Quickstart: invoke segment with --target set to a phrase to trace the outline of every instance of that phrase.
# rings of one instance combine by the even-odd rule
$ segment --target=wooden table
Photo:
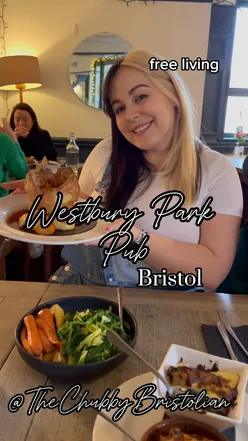
[[[44,283],[10,282],[0,281],[0,441],[91,441],[95,415],[92,409],[85,410],[62,417],[57,410],[42,409],[37,413],[27,416],[27,410],[33,396],[23,394],[25,391],[42,385],[52,385],[50,380],[32,370],[20,358],[14,343],[14,329],[21,316],[41,302],[66,296],[95,296],[116,300],[116,289],[107,287],[51,285]],[[202,323],[214,325],[220,318],[227,321],[234,326],[248,324],[248,302],[246,296],[232,296],[225,294],[212,294],[173,292],[165,292],[152,290],[132,289],[123,289],[123,297],[124,305],[133,313],[137,320],[139,328],[136,350],[158,369],[171,343],[181,344],[196,349],[206,351],[205,345],[200,327]],[[133,377],[146,372],[146,367],[130,358],[120,366],[99,379],[82,385],[82,391],[89,389],[93,397],[100,397],[108,387],[113,391],[120,384]],[[9,400],[16,394],[21,394],[25,395],[25,401],[22,407],[15,413],[10,413],[7,408]],[[49,392],[47,398],[54,396],[61,397],[69,387],[61,384],[53,384],[55,392]]]

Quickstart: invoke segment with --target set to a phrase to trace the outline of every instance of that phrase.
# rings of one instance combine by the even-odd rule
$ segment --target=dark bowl
[[[106,372],[116,367],[128,357],[124,353],[120,352],[116,355],[106,360],[82,365],[68,365],[45,361],[28,353],[23,347],[20,338],[20,334],[24,321],[24,317],[27,315],[36,315],[42,308],[49,308],[55,304],[59,304],[65,312],[73,313],[87,309],[91,309],[95,310],[100,309],[108,309],[110,305],[114,313],[118,316],[118,304],[109,300],[95,297],[79,297],[77,296],[57,299],[44,303],[29,311],[22,317],[17,326],[15,332],[15,338],[18,351],[21,357],[32,369],[53,379],[60,381],[69,381],[77,379],[91,380],[102,375]],[[132,314],[125,308],[123,308],[123,320],[129,324],[130,328],[129,332],[131,337],[130,346],[134,347],[136,343],[138,328],[136,320]]]
[[[226,437],[210,425],[191,419],[180,417],[182,418],[165,419],[149,428],[143,435],[140,441],[159,441],[159,436],[168,436],[171,429],[176,427],[180,428],[182,432],[189,435],[193,435],[204,436],[212,441],[228,441]]]

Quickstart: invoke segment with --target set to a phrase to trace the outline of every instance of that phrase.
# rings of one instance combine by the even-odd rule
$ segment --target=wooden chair
[[[241,227],[243,226],[245,222],[248,218],[248,185],[244,177],[242,169],[237,168],[236,170],[237,170],[240,180],[243,194],[243,211]]]
[[[5,259],[6,257],[16,245],[16,241],[8,240],[7,241],[4,237],[0,236],[0,280],[6,280],[6,270]]]
[[[13,250],[18,247],[22,249],[23,251],[24,257],[23,261],[24,267],[24,279],[25,281],[29,281],[30,273],[30,258],[29,254],[28,245],[27,243],[19,242],[15,240],[10,239],[6,239],[5,237],[0,236],[0,280],[6,280],[6,262],[5,260],[8,254]]]
[[[32,260],[29,253],[29,244],[12,240],[7,240],[3,237],[0,236],[0,280],[6,280],[6,258],[11,251],[19,248],[23,253],[23,265],[24,281],[31,281],[30,275],[31,271],[31,262]],[[43,269],[45,282],[47,282],[52,274],[57,262],[54,261],[55,253],[54,246],[48,245],[44,245],[44,267]],[[60,251],[61,253],[61,246]],[[58,246],[55,247],[58,248]]]

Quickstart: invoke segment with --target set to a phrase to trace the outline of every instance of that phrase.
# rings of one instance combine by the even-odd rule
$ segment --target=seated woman
[[[10,126],[14,131],[18,139],[18,141],[26,157],[34,156],[38,160],[42,160],[42,158],[46,156],[48,160],[56,160],[57,154],[50,135],[48,131],[41,129],[38,123],[36,115],[34,111],[28,104],[24,103],[18,103],[13,109],[10,119]]]
[[[15,134],[6,120],[2,119],[3,124],[0,128],[0,183],[4,183],[9,182],[9,175],[17,179],[24,179],[29,170],[28,165],[26,161],[25,156],[18,143],[16,134]],[[0,197],[6,196],[9,194],[9,190],[0,186]]]
[[[145,268],[150,274],[171,275],[171,283],[154,283],[155,278],[143,281],[143,286],[173,290],[203,290],[214,291],[226,277],[233,263],[237,247],[243,206],[242,190],[236,169],[225,156],[208,148],[195,134],[192,105],[187,91],[177,72],[157,70],[150,71],[149,61],[154,55],[145,51],[130,52],[111,67],[106,77],[104,85],[104,109],[111,120],[112,136],[100,142],[86,160],[79,179],[83,198],[102,196],[102,206],[111,212],[121,209],[138,209],[141,215],[131,229],[134,250],[145,238],[149,253],[135,263],[119,253],[111,256],[106,267],[103,263],[111,239],[100,248],[97,241],[86,246],[67,245],[61,254],[69,264],[61,268],[49,280],[56,283],[88,284],[133,287],[140,286],[140,270]],[[198,267],[202,272],[200,283],[195,283],[192,277],[187,283],[179,281],[179,275],[195,274]],[[106,234],[120,231],[123,226],[124,219],[118,219],[111,223]],[[182,218],[183,208],[195,215]],[[156,225],[162,206],[164,211],[160,223]],[[128,239],[123,236],[118,242],[118,247]],[[202,219],[196,218],[200,211]],[[173,209],[169,214],[167,209]]]

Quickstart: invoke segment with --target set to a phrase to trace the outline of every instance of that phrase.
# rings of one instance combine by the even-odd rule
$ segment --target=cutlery
[[[14,240],[7,238],[5,238],[0,246],[0,258],[2,257],[5,251],[5,250],[9,244],[9,243],[13,242],[11,243],[14,243]]]
[[[161,374],[148,362],[125,342],[123,341],[121,337],[113,331],[108,329],[106,334],[107,338],[114,346],[118,348],[123,352],[134,357],[145,364],[154,374],[166,387],[169,395],[172,397],[174,397],[185,392],[186,390],[179,387],[173,386],[171,386]]]
[[[122,331],[124,330],[123,325],[123,314],[122,303],[121,292],[121,288],[117,288],[118,304],[119,312],[120,324]]]
[[[120,431],[127,437],[132,441],[138,441],[136,440],[123,429],[115,422],[103,412],[98,412],[101,417],[102,417],[111,424],[117,429]]]
[[[233,351],[229,337],[224,324],[223,322],[219,321],[216,326],[219,331],[220,334],[224,342],[232,360],[237,361],[238,361],[238,359],[234,353],[234,351]]]
[[[247,356],[248,356],[248,352],[246,348],[243,345],[232,328],[230,325],[227,325],[226,328],[229,333],[235,340]]]

